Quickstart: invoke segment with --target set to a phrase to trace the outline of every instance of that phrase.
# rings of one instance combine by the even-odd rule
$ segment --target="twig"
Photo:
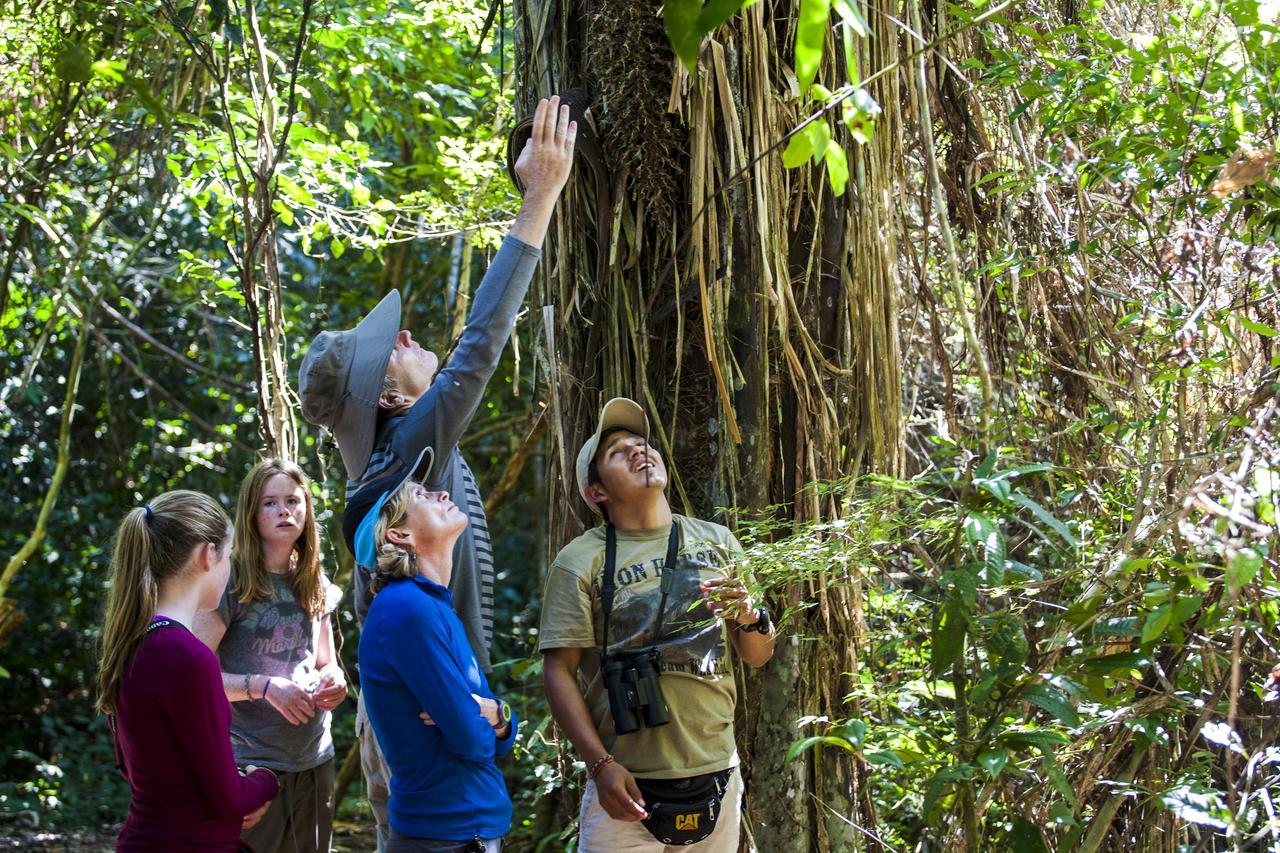
[[[130,321],[109,305],[100,301],[98,307],[118,323],[127,331],[189,369],[214,379],[223,385],[243,391],[252,391],[252,385],[224,377],[170,348]]]
[[[30,536],[8,562],[0,579],[0,600],[3,600],[12,579],[38,549],[47,534],[47,524],[70,465],[70,432],[76,407],[76,400],[88,335],[91,325],[91,317],[87,311],[80,329],[68,374],[59,434],[55,468],[38,515],[35,527]]]
[[[233,437],[218,431],[215,427],[193,412],[156,381],[148,375],[133,361],[121,351],[95,327],[91,331],[100,343],[111,351],[128,368],[151,389],[190,418],[193,423],[219,440],[227,442],[248,453],[253,453],[253,448]]]

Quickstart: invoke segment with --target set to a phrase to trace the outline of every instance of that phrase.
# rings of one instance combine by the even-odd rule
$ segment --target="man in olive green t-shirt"
[[[538,647],[544,656],[544,683],[551,711],[587,766],[589,777],[580,814],[580,851],[673,851],[677,849],[713,853],[737,851],[742,789],[733,729],[736,692],[729,655],[735,654],[752,667],[763,666],[773,654],[774,632],[768,612],[753,603],[742,580],[727,576],[742,547],[724,526],[673,514],[665,495],[667,476],[662,457],[648,445],[649,423],[642,409],[631,400],[617,398],[604,405],[597,430],[578,453],[577,478],[583,500],[606,521],[562,548],[547,575]],[[634,721],[616,726],[600,667],[599,651],[603,645],[606,545],[611,527],[616,546],[607,645],[611,663],[626,660],[624,653],[651,647],[669,723],[645,726],[644,708],[636,710]],[[723,795],[712,833],[694,845],[677,847],[658,839],[640,822],[649,816],[637,778],[643,783],[661,779],[664,787],[716,785]],[[676,560],[668,567],[669,547],[675,546]],[[634,732],[617,732],[639,723]]]

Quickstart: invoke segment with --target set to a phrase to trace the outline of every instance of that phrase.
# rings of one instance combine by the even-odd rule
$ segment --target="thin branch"
[[[91,318],[86,311],[76,342],[76,346],[68,373],[59,434],[55,467],[32,533],[8,562],[0,579],[0,600],[4,599],[5,594],[14,577],[36,552],[46,536],[48,522],[70,465],[70,432],[76,407],[76,400],[88,335],[91,325]]]
[[[247,392],[253,390],[251,385],[224,377],[170,348],[130,321],[104,302],[99,302],[99,308],[118,323],[127,331],[189,369],[207,376],[228,387]]]
[[[103,335],[95,326],[92,331],[96,339],[114,355],[155,393],[186,415],[192,423],[220,441],[224,441],[245,452],[252,453],[253,448],[233,437],[219,431],[211,424],[192,411],[156,381],[147,374],[112,342]]]

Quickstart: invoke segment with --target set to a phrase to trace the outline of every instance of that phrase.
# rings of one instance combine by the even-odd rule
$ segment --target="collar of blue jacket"
[[[414,463],[404,471],[374,480],[362,487],[348,502],[345,512],[361,519],[353,537],[352,548],[357,564],[369,568],[377,568],[377,547],[375,539],[375,529],[386,502],[418,473],[430,470],[434,453],[428,445],[422,449]]]

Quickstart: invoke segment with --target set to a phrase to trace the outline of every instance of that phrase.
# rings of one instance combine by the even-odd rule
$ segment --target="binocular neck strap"
[[[603,616],[603,627],[601,656],[602,662],[606,662],[608,655],[609,633],[609,622],[615,591],[616,546],[616,532],[614,527],[610,522],[606,528],[606,547],[601,599]]]
[[[609,635],[609,621],[616,589],[615,583],[617,542],[615,527],[611,524],[607,524],[605,558],[601,597],[603,616],[603,625],[601,659],[607,662]],[[676,567],[680,537],[678,524],[673,516],[669,538],[665,565],[660,584],[661,594],[657,624],[650,644],[656,644],[660,639],[665,617],[665,609],[667,598],[674,584],[674,574]]]

